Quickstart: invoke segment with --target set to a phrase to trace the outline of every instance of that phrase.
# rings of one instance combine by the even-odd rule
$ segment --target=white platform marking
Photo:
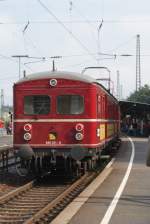
[[[120,198],[125,187],[129,177],[132,167],[135,154],[135,149],[134,144],[131,138],[128,138],[131,143],[132,149],[132,151],[129,164],[127,170],[123,179],[113,199],[106,212],[104,217],[100,223],[101,224],[108,224],[115,209]]]
[[[51,223],[52,224],[67,224],[72,218],[79,210],[81,207],[89,198],[95,191],[104,181],[111,172],[113,170],[112,166],[115,160],[116,159],[112,159],[108,165],[105,168],[102,172],[87,188],[76,198],[54,219]]]

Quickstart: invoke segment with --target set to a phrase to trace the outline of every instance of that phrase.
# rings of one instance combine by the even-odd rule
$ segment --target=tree
[[[137,91],[136,91],[130,95],[127,99],[129,101],[144,103],[146,103],[150,104],[150,86],[148,85],[143,85],[145,86],[139,89],[141,90]]]

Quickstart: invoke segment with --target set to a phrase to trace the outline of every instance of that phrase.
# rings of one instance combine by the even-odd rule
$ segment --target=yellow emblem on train
[[[49,136],[49,140],[56,140],[56,133],[50,133]]]

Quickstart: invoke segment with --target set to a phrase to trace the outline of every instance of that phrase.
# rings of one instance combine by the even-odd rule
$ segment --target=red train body
[[[29,149],[32,149],[34,157],[44,157],[48,155],[50,160],[60,158],[67,158],[79,160],[84,160],[87,158],[92,158],[99,156],[104,148],[113,142],[118,137],[120,124],[119,122],[120,118],[119,106],[117,101],[104,87],[88,76],[74,73],[62,72],[45,72],[27,76],[14,85],[14,138],[13,142],[15,151],[19,151],[24,150],[23,146],[29,146]]]

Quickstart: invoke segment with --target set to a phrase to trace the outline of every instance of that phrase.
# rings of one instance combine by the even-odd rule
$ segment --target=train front
[[[96,89],[91,85],[91,81],[82,81],[84,80],[71,74],[61,73],[50,73],[25,78],[14,85],[14,148],[17,156],[21,158],[24,161],[29,161],[26,163],[30,168],[38,170],[42,169],[47,170],[52,169],[61,170],[65,169],[72,172],[78,165],[84,167],[86,158],[92,158],[95,153],[95,147],[99,140],[96,135],[97,124],[95,119],[96,113],[96,102],[93,101]]]

